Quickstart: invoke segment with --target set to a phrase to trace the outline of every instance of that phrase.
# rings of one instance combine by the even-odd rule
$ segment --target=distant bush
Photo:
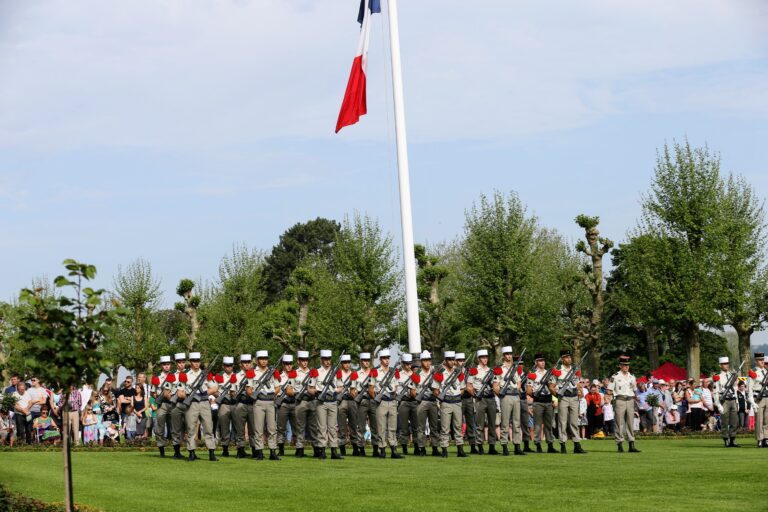
[[[48,503],[24,496],[18,493],[12,492],[4,485],[0,484],[0,512],[64,512],[65,509],[63,503]],[[104,512],[99,509],[84,505],[75,504],[75,510],[79,512]]]

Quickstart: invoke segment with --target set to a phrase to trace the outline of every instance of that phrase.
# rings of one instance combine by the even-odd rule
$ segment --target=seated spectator
[[[10,412],[5,410],[0,410],[0,445],[8,445],[13,447],[16,439],[16,426],[14,421],[10,416]]]
[[[39,438],[42,442],[52,441],[54,444],[58,444],[60,437],[60,432],[49,413],[48,407],[43,407],[40,412],[40,416],[34,420],[33,427],[36,431]]]

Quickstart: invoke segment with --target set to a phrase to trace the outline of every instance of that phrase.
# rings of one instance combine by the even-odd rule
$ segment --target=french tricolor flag
[[[357,52],[353,62],[348,82],[336,126],[336,134],[344,127],[357,123],[361,115],[367,114],[366,97],[366,73],[368,54],[371,14],[381,12],[380,0],[361,0],[358,18],[361,28]]]

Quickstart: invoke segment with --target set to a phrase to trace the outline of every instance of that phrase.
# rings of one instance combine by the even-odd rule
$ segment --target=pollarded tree
[[[456,247],[442,247],[429,249],[417,243],[414,248],[418,268],[417,273],[418,294],[420,310],[421,339],[433,354],[440,354],[446,344],[454,338],[458,330],[458,326],[455,320],[455,298],[453,293],[457,274],[457,252]]]
[[[189,331],[186,333],[187,341],[186,347],[187,351],[192,351],[195,345],[200,327],[198,316],[198,310],[201,301],[200,296],[193,293],[195,284],[191,279],[182,279],[177,287],[176,293],[182,298],[182,302],[175,303],[175,309],[185,314],[190,323]]]

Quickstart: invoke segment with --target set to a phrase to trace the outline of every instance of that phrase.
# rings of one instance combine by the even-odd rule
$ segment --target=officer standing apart
[[[191,402],[185,413],[185,420],[188,428],[187,435],[187,446],[189,454],[188,460],[193,461],[197,459],[196,448],[197,435],[202,424],[204,441],[209,453],[209,460],[214,461],[218,460],[215,455],[216,442],[214,437],[212,415],[210,402],[208,396],[217,394],[218,388],[216,383],[207,379],[203,376],[201,385],[194,390],[193,385],[203,374],[201,367],[201,353],[192,351],[189,356],[191,367],[186,373],[186,382],[179,388],[179,403],[191,395]]]
[[[399,371],[390,365],[390,352],[387,348],[379,352],[380,367],[371,371],[368,392],[371,402],[375,403],[372,399],[381,393],[381,401],[376,407],[376,414],[377,428],[379,435],[379,458],[385,458],[387,443],[391,448],[391,458],[396,459],[404,458],[397,450],[397,406],[396,399],[399,388],[398,381]]]
[[[635,447],[634,426],[634,408],[635,392],[637,385],[635,377],[629,372],[630,364],[630,357],[623,355],[619,357],[619,365],[620,371],[612,376],[608,385],[608,390],[613,391],[614,401],[614,417],[616,426],[614,435],[617,443],[618,452],[624,452],[623,446],[623,442],[625,438],[629,441],[629,453],[640,453]]]
[[[351,355],[347,354],[343,354],[340,358],[341,366],[341,375],[343,383],[342,387],[341,394],[337,399],[338,409],[338,416],[339,448],[341,457],[346,455],[346,445],[348,440],[351,441],[352,449],[352,456],[359,456],[358,423],[358,411],[357,404],[354,399],[357,395],[357,386],[358,372],[351,370]]]
[[[171,424],[171,437],[174,448],[174,458],[179,459],[183,458],[180,453],[180,448],[186,431],[185,412],[185,407],[178,400],[177,394],[182,384],[180,380],[181,375],[186,373],[186,354],[182,352],[174,354],[175,366],[174,375],[176,380],[171,399],[173,406],[170,412]]]
[[[554,440],[553,431],[554,411],[551,392],[549,388],[549,382],[543,382],[547,373],[545,356],[542,352],[535,354],[535,371],[528,374],[527,394],[533,398],[534,430],[534,438],[537,453],[542,453],[541,440],[542,425],[548,448],[546,453],[557,453],[553,445]]]
[[[154,425],[154,432],[157,440],[157,444],[161,457],[165,457],[165,448],[170,442],[169,434],[170,422],[170,413],[173,407],[171,403],[171,393],[174,387],[173,382],[169,382],[168,379],[171,374],[171,358],[168,354],[160,357],[161,372],[157,376],[153,376],[151,380],[151,392],[156,400],[162,400],[160,407],[157,408],[156,417]]]
[[[294,438],[296,435],[296,415],[295,410],[296,402],[295,398],[287,395],[286,387],[291,379],[295,379],[297,374],[294,368],[294,359],[293,355],[287,354],[283,356],[282,363],[283,368],[281,373],[279,382],[281,389],[280,394],[284,395],[280,406],[277,410],[277,433],[278,455],[283,457],[287,433],[288,423],[290,423]]]
[[[341,369],[334,374],[331,366],[332,350],[320,350],[321,364],[316,377],[310,379],[309,391],[317,400],[316,410],[318,438],[316,438],[319,458],[324,460],[327,456],[326,449],[330,447],[332,460],[338,460],[344,458],[338,454],[338,438],[337,434],[338,420],[337,393],[341,392],[343,384]]]
[[[229,457],[229,445],[233,436],[234,430],[232,426],[233,416],[235,410],[236,404],[234,397],[236,390],[237,377],[233,370],[234,362],[234,356],[223,356],[222,361],[224,370],[217,381],[220,386],[220,393],[224,395],[219,406],[218,413],[218,423],[219,437],[222,448],[222,456]]]
[[[510,436],[510,423],[512,427],[512,439],[515,455],[525,455],[521,448],[522,434],[520,417],[521,403],[521,377],[514,364],[512,346],[504,346],[502,350],[502,362],[493,384],[493,391],[499,396],[501,423],[500,427],[501,435],[502,454],[507,457],[510,453],[508,447]]]
[[[307,392],[303,392],[308,385],[310,379],[317,376],[317,370],[309,369],[309,352],[300,350],[297,354],[299,365],[296,371],[296,376],[290,380],[288,384],[287,395],[296,399],[295,413],[296,415],[296,427],[293,433],[296,439],[296,449],[295,456],[302,459],[305,455],[304,450],[307,443],[306,435],[308,428],[313,438],[316,431],[316,409],[314,397]]]
[[[403,396],[397,407],[399,434],[399,443],[402,447],[403,455],[407,455],[409,439],[413,433],[414,454],[416,454],[417,439],[416,438],[418,418],[417,413],[417,404],[415,400],[416,393],[415,389],[416,383],[413,378],[415,374],[412,369],[413,356],[409,353],[403,353],[401,356],[398,383],[401,394],[405,388],[409,389]]]
[[[561,350],[560,354],[562,363],[560,368],[554,370],[549,386],[550,393],[558,395],[558,431],[560,439],[560,453],[567,454],[566,445],[569,432],[574,443],[574,454],[583,454],[587,453],[581,448],[581,439],[579,435],[579,401],[583,394],[580,376],[580,372],[572,371],[572,355],[570,350]]]
[[[432,357],[430,351],[423,351],[420,355],[420,368],[415,374],[419,379],[419,383],[416,389],[416,396],[422,398],[417,403],[417,421],[416,440],[418,444],[417,455],[426,456],[426,426],[429,426],[430,443],[432,448],[431,456],[441,456],[438,449],[440,428],[439,415],[437,400],[431,389],[431,385],[434,378],[433,374],[439,370],[432,368]]]
[[[253,418],[252,422],[254,426],[250,436],[251,445],[255,448],[256,460],[263,460],[264,438],[267,437],[267,444],[270,451],[269,460],[281,460],[277,454],[277,435],[276,416],[274,402],[276,394],[280,392],[280,374],[278,370],[270,371],[268,350],[259,350],[256,355],[257,365],[254,376],[247,387],[247,391],[254,400],[252,410]]]
[[[241,354],[240,359],[241,370],[237,373],[236,392],[236,397],[237,403],[233,417],[233,421],[235,432],[237,451],[237,458],[246,458],[245,443],[246,423],[251,436],[254,430],[253,417],[253,408],[254,398],[247,391],[247,387],[249,380],[255,377],[251,354]],[[251,445],[252,457],[256,458],[256,453],[255,448]]]
[[[466,387],[463,375],[455,366],[455,351],[444,351],[444,372],[435,374],[432,384],[433,396],[438,397],[441,392],[445,391],[444,397],[440,406],[440,436],[441,456],[446,458],[451,434],[453,433],[457,448],[457,457],[469,457],[463,450],[462,423],[462,395]]]
[[[756,352],[754,356],[756,367],[749,372],[748,387],[748,394],[752,403],[752,407],[755,414],[755,434],[758,447],[764,448],[768,448],[768,390],[764,389],[762,384],[768,374],[768,370],[765,365],[765,355],[761,352]]]
[[[713,377],[714,383],[714,387],[713,400],[721,416],[721,434],[726,448],[739,446],[736,442],[736,436],[739,430],[738,411],[738,403],[736,398],[738,379],[734,379],[733,385],[729,388],[726,388],[728,381],[732,374],[730,370],[730,363],[727,355],[719,358],[721,372]]]
[[[468,385],[468,369],[465,365],[466,361],[466,355],[460,352],[456,354],[456,368],[463,372],[466,386],[462,395],[462,411],[463,421],[466,425],[465,437],[470,447],[471,453],[478,453],[476,446],[476,428],[474,402],[471,385]]]
[[[371,362],[371,355],[368,351],[359,354],[360,364],[360,369],[358,372],[358,393],[362,394],[358,402],[358,424],[359,456],[365,456],[365,443],[366,421],[370,430],[372,448],[374,457],[379,456],[379,448],[380,438],[377,425],[376,414],[376,404],[370,398],[368,392],[368,386],[370,382]]]

